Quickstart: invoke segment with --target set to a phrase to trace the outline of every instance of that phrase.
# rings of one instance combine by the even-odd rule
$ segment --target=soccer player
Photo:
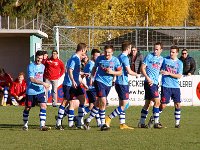
[[[162,74],[162,80],[161,93],[161,97],[160,114],[162,111],[170,101],[170,98],[172,98],[174,102],[175,110],[174,114],[175,120],[175,128],[179,128],[180,126],[181,108],[181,103],[180,94],[181,96],[180,90],[180,86],[178,80],[179,79],[182,77],[183,69],[183,65],[182,61],[177,58],[177,57],[179,53],[179,48],[176,46],[171,46],[170,51],[170,56],[169,56],[165,58],[164,59],[161,72]]]
[[[86,92],[89,102],[89,106],[88,110],[92,110],[95,104],[95,106],[97,105],[96,102],[96,91],[94,86],[90,86],[90,81],[91,73],[95,63],[95,59],[96,60],[99,55],[100,57],[100,51],[97,49],[92,49],[91,54],[91,59],[86,65],[84,69],[84,72],[86,77],[86,81],[87,85],[89,88]],[[88,125],[86,126],[89,126],[89,123],[95,116],[97,120],[97,126],[100,126],[101,124],[100,118],[99,115],[99,111],[94,117],[94,113],[92,112],[91,112],[89,117],[84,121],[87,122]],[[85,124],[84,126],[85,130],[86,128],[89,129],[89,127],[85,127]],[[89,118],[91,119],[88,119]]]
[[[111,119],[117,116],[119,116],[120,122],[120,129],[133,129],[125,124],[125,111],[127,108],[129,104],[129,87],[128,78],[128,74],[135,76],[138,76],[136,72],[134,72],[131,70],[128,56],[130,54],[131,50],[131,46],[132,46],[130,42],[126,41],[122,43],[122,52],[118,57],[119,60],[122,65],[122,75],[116,77],[115,88],[118,94],[119,100],[119,106],[108,116],[106,116],[106,125],[110,127]]]
[[[45,96],[45,89],[49,87],[49,84],[44,82],[43,81],[43,77],[45,66],[41,63],[43,58],[43,51],[37,51],[35,55],[35,62],[29,64],[27,73],[28,77],[26,94],[25,108],[23,112],[23,119],[24,123],[23,130],[27,131],[28,129],[28,124],[29,112],[32,106],[33,108],[37,102],[38,103],[40,104],[40,115],[39,113],[40,119],[40,130],[43,131],[47,131],[51,128],[46,126],[45,127],[46,117],[46,108],[47,108]]]
[[[163,61],[163,57],[161,56],[160,55],[162,51],[163,47],[162,43],[158,42],[154,44],[154,51],[153,53],[149,53],[145,58],[141,67],[141,72],[145,77],[144,85],[145,95],[145,103],[141,111],[141,116],[139,124],[138,122],[138,127],[142,128],[146,128],[149,126],[145,125],[145,121],[148,114],[148,111],[152,100],[154,102],[153,109],[153,115],[155,122],[153,127],[158,129],[162,128],[159,124],[159,111],[160,101],[158,89],[158,80],[160,71]]]
[[[95,114],[99,112],[101,123],[101,131],[106,130],[110,129],[109,128],[105,123],[105,116],[106,102],[107,96],[109,93],[112,86],[113,77],[116,76],[120,76],[122,73],[122,69],[121,65],[117,57],[111,56],[113,55],[114,47],[111,45],[106,45],[104,48],[104,55],[100,56],[96,59],[95,64],[94,66],[91,74],[90,85],[92,85],[94,75],[95,75],[94,84],[97,94],[97,102],[99,105],[99,110],[98,107],[93,108],[91,111],[95,112]]]
[[[83,119],[84,113],[84,108],[85,98],[84,93],[80,85],[80,80],[81,60],[82,55],[84,55],[87,51],[87,47],[85,43],[79,43],[77,46],[76,53],[72,55],[70,59],[67,62],[66,67],[66,71],[63,83],[63,89],[64,95],[63,100],[59,108],[58,113],[58,117],[56,123],[56,129],[61,130],[63,130],[62,124],[62,120],[64,115],[65,108],[69,103],[68,112],[68,124],[69,128],[71,128],[75,125],[73,125],[74,115],[75,103],[77,103],[73,100],[75,96],[80,102],[78,110],[78,128],[81,128],[82,126]]]

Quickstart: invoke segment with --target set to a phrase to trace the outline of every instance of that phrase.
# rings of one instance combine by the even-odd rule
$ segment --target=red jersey
[[[12,84],[13,80],[9,74],[5,73],[4,76],[0,76],[0,90],[1,90],[5,87],[10,87]]]
[[[44,65],[45,65],[44,78],[51,80],[55,80],[60,78],[64,73],[65,72],[65,68],[64,64],[61,60],[57,58],[58,59],[53,59],[52,57],[48,59],[47,59]]]
[[[21,84],[17,78],[13,83],[10,89],[10,94],[15,97],[18,96],[18,97],[21,96],[25,97],[26,95],[26,83],[24,79]]]

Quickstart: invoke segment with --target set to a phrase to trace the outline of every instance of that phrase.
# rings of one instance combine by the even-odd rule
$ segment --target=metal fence
[[[141,27],[135,26],[136,27],[103,26],[55,26],[53,29],[49,27],[45,20],[41,15],[36,18],[31,19],[23,18],[0,17],[0,29],[18,29],[16,30],[31,29],[40,30],[49,34],[51,34],[50,38],[47,40],[43,40],[43,49],[47,50],[51,48],[59,50],[60,54],[60,58],[65,61],[69,58],[76,48],[77,44],[81,42],[84,42],[88,45],[89,49],[96,48],[102,49],[106,44],[110,44],[114,45],[116,51],[115,56],[119,53],[122,41],[127,40],[131,42],[145,55],[149,51],[153,51],[153,44],[157,42],[162,42],[164,46],[164,50],[163,55],[166,55],[171,45],[177,45],[180,49],[185,48],[189,49],[189,54],[195,59],[197,66],[196,75],[199,71],[200,74],[200,64],[199,60],[200,56],[200,27]],[[49,40],[52,36],[53,39]]]

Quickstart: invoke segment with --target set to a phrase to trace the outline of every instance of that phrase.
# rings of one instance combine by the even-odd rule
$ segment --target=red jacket
[[[4,76],[0,76],[0,90],[1,90],[5,87],[10,87],[12,84],[13,80],[9,74],[5,73]]]
[[[65,72],[65,68],[64,64],[61,60],[57,58],[58,59],[53,59],[52,57],[47,60],[46,61],[44,65],[45,65],[44,78],[51,80],[55,80],[60,78],[64,73]]]
[[[20,84],[18,79],[16,79],[13,83],[10,89],[10,94],[15,97],[18,96],[18,97],[21,96],[25,97],[26,95],[26,83],[24,79],[21,84]]]

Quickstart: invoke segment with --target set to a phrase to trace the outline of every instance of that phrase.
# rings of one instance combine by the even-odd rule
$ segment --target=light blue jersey
[[[43,64],[37,65],[36,63],[33,63],[29,64],[27,72],[28,76],[27,85],[27,89],[26,91],[27,95],[35,95],[39,94],[44,93],[44,87],[45,86],[41,85],[35,83],[32,83],[30,80],[31,77],[37,80],[42,81],[43,81],[43,77],[45,66]]]
[[[93,68],[95,63],[93,62],[95,61],[90,60],[86,65],[84,68],[84,73],[87,73],[91,74]],[[95,87],[93,85],[91,88],[90,83],[90,77],[87,76],[86,79],[86,83],[89,88],[92,89]]]
[[[107,74],[106,71],[107,68],[111,68],[113,71],[120,70],[121,70],[121,65],[118,59],[119,58],[117,58],[113,56],[112,57],[110,60],[107,60],[103,54],[102,56],[100,56],[96,59],[95,64],[96,69],[97,67],[96,77],[95,75],[95,80],[96,80],[102,83],[107,86],[112,86],[113,75]]]
[[[162,66],[162,70],[164,70],[171,73],[176,74],[181,74],[182,76],[183,70],[183,65],[182,61],[181,61],[177,58],[176,60],[172,60],[169,55],[168,57],[164,58],[163,64]],[[162,75],[162,86],[170,88],[180,88],[178,81],[178,79],[176,78],[174,78],[169,75]]]
[[[126,67],[130,67],[129,59],[126,54],[122,53],[118,56],[118,58],[122,66],[122,75],[121,76],[117,76],[116,81],[117,84],[124,85],[128,85],[128,73],[126,69]]]
[[[161,56],[155,56],[154,53],[150,53],[144,58],[143,63],[144,64],[146,65],[146,72],[147,74],[153,82],[153,84],[158,84],[158,80],[160,71],[163,61],[163,57]],[[146,82],[146,79],[145,80]]]
[[[81,63],[80,59],[77,54],[73,54],[75,55],[72,55],[70,59],[67,61],[66,68],[67,72],[65,73],[64,82],[63,80],[63,85],[72,86],[72,82],[69,76],[69,69],[72,69],[73,71],[73,77],[75,81],[77,84],[78,85],[80,85],[79,77],[81,68]]]

